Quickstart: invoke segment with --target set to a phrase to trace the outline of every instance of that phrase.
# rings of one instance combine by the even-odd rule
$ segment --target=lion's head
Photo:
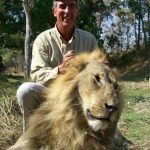
[[[81,101],[81,104],[83,108],[84,114],[87,120],[88,124],[92,127],[94,131],[100,130],[104,130],[109,127],[110,123],[111,124],[117,123],[118,120],[120,115],[120,109],[122,109],[120,106],[120,97],[118,97],[118,89],[116,80],[111,71],[107,66],[96,60],[94,60],[87,64],[85,68],[82,72],[78,77],[79,78],[78,85],[78,89]]]
[[[47,99],[51,99],[53,97],[57,97],[58,100],[55,105],[58,109],[63,106],[66,107],[71,106],[75,111],[79,111],[79,114],[83,117],[81,114],[83,114],[85,119],[89,126],[95,131],[101,130],[105,130],[111,126],[116,126],[122,110],[123,102],[120,97],[118,85],[115,77],[113,73],[106,63],[106,57],[103,53],[97,50],[89,54],[84,53],[76,57],[72,62],[68,68],[66,75],[61,75],[48,89],[48,94]],[[73,107],[80,105],[81,108],[77,107]],[[61,106],[59,102],[63,102]],[[78,115],[77,118],[81,118]]]

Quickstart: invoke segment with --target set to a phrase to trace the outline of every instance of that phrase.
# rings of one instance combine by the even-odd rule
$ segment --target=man
[[[98,46],[95,37],[91,34],[85,31],[79,29],[75,27],[76,20],[78,13],[78,0],[53,0],[53,6],[52,10],[54,15],[56,18],[56,24],[54,28],[45,31],[38,36],[35,41],[33,47],[32,53],[31,72],[31,78],[34,83],[29,82],[21,85],[17,91],[17,96],[21,110],[23,114],[23,127],[25,132],[27,125],[28,119],[31,114],[39,105],[42,101],[42,92],[46,87],[46,85],[56,78],[58,74],[64,74],[68,65],[70,60],[74,58],[76,54],[85,51],[91,51],[99,47]]]

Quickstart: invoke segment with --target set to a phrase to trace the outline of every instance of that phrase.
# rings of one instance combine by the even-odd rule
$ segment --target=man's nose
[[[66,6],[65,11],[66,13],[70,11],[70,10],[69,6]]]

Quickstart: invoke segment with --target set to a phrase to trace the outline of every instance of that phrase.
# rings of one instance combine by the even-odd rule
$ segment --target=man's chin
[[[71,24],[73,23],[66,22],[62,24],[64,25],[63,26],[68,29],[71,29],[75,27]]]

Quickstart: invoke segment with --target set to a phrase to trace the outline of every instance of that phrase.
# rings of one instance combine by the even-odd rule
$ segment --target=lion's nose
[[[110,112],[114,112],[117,108],[116,104],[114,103],[105,103],[105,108]]]

